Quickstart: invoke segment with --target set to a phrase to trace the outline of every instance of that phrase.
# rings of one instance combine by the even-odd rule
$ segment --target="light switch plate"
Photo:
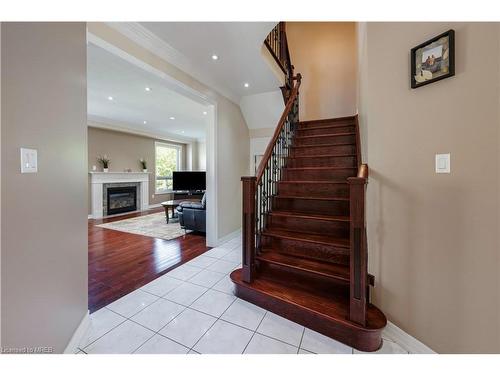
[[[451,169],[450,153],[447,154],[436,154],[435,159],[435,169],[436,173],[450,173]]]
[[[37,165],[37,150],[33,149],[23,148],[20,149],[21,161],[21,173],[37,173],[38,170]]]

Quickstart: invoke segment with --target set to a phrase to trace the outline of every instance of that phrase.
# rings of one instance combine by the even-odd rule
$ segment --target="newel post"
[[[255,200],[256,190],[256,177],[241,177],[243,190],[242,195],[243,200],[242,213],[242,280],[249,283],[253,281],[253,275],[255,267],[255,245],[256,215],[255,210],[256,204]]]
[[[350,194],[350,215],[351,219],[350,224],[350,300],[349,319],[354,322],[364,326],[366,325],[367,291],[368,272],[367,265],[367,255],[365,217],[365,198],[366,178],[352,177],[348,179]]]

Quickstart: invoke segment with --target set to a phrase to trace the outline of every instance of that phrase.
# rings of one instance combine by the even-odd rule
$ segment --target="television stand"
[[[198,198],[201,202],[201,200],[205,192],[203,191],[174,191],[173,194],[173,199],[175,200],[190,199],[194,199]]]

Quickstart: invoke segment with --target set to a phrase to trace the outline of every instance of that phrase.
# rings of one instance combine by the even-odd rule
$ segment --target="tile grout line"
[[[220,317],[216,319],[216,320],[205,332],[196,342],[191,348],[191,350],[194,350],[194,348],[197,344],[208,332],[220,319]],[[231,307],[238,298],[236,297],[226,309],[222,312],[221,316]],[[201,352],[200,354],[202,354]]]
[[[245,354],[244,353],[247,348],[249,344],[252,340],[265,317],[266,317],[267,313],[267,309],[266,311],[264,308],[265,312],[259,323],[256,328],[253,332],[253,333],[250,339],[243,350],[241,354]]]
[[[303,339],[305,332],[305,326],[303,326],[303,330],[299,344],[297,352],[297,354],[299,354],[301,347]]]
[[[125,320],[105,333],[95,340],[84,347],[87,348],[98,340],[100,339],[123,324],[127,321],[137,324],[146,329],[156,334],[157,332],[146,326],[131,319],[132,318],[140,313],[161,299],[175,304],[175,302],[163,298],[148,292],[141,290],[142,291],[153,296],[157,297],[157,299],[151,303],[141,309],[132,315],[133,316],[128,317],[105,306],[104,308],[116,314],[125,319]],[[188,307],[181,304],[176,303],[184,308],[175,317],[170,320],[167,324],[174,319]],[[84,349],[77,347],[81,350]],[[159,330],[163,329],[164,325],[163,327]],[[144,344],[144,343],[140,345],[142,346]],[[150,340],[148,339],[146,342]],[[136,289],[139,290],[141,289]]]
[[[148,339],[132,352],[133,353],[137,350],[157,334],[159,334],[159,331],[162,329],[184,311],[188,308],[187,307],[183,305],[179,304],[178,305],[183,307],[183,308],[178,314],[173,317],[170,321],[160,328],[160,330],[156,331],[142,324],[131,319],[133,317],[137,315],[152,304],[151,304],[140,310],[140,311],[128,318],[118,313],[115,313],[126,319],[126,320],[108,332],[108,333],[127,321],[129,321],[138,325],[152,332],[153,332],[153,336]],[[187,348],[186,346],[176,341],[162,335],[161,336],[171,340]],[[174,303],[173,302],[173,301],[166,300],[166,301]],[[159,299],[154,302],[153,303],[157,302],[161,297]]]

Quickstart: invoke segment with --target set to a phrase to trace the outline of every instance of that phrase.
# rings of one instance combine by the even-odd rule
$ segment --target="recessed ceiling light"
[[[108,100],[112,101],[115,99],[111,96],[108,96]]]
[[[207,115],[207,111],[203,111],[203,115]]]
[[[247,88],[249,87],[249,83],[244,83],[244,87]]]
[[[149,92],[153,90],[149,87],[145,87],[145,91]]]
[[[218,60],[218,55],[214,54],[211,56],[213,60]]]
[[[144,119],[143,124],[147,124],[147,121],[145,120]]]
[[[171,116],[173,117],[169,117],[170,120],[175,120],[175,117]]]
[[[186,132],[183,130],[180,132],[183,134]]]

